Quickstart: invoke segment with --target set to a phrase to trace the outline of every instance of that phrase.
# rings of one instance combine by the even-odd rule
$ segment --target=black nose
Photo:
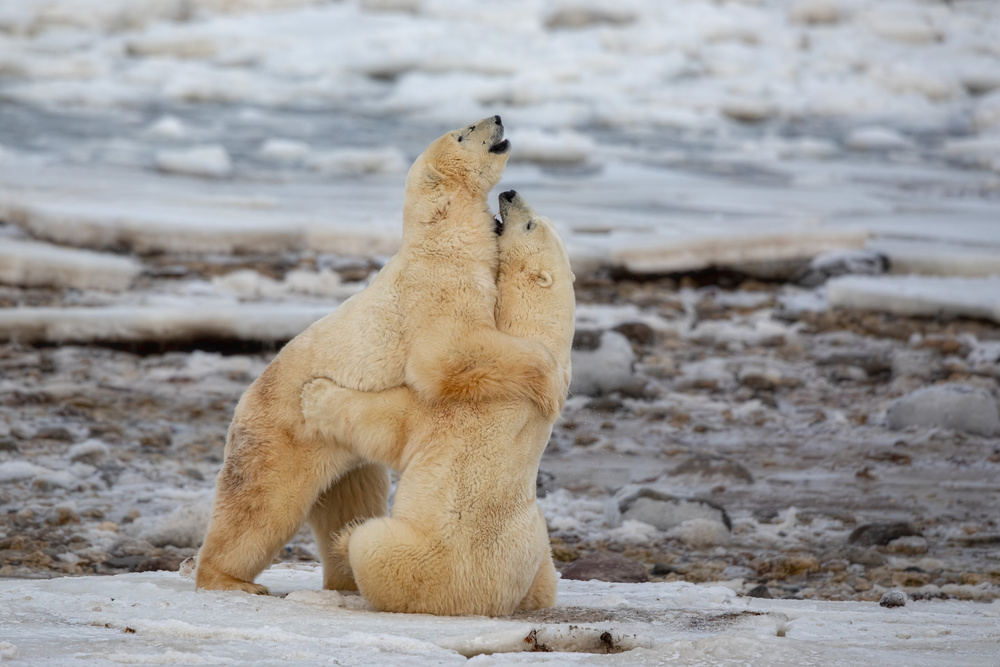
[[[508,203],[512,202],[517,195],[517,192],[514,190],[510,190],[504,192],[500,194],[500,198],[508,202]]]
[[[496,124],[498,125],[502,125],[501,115],[495,115],[494,118]]]

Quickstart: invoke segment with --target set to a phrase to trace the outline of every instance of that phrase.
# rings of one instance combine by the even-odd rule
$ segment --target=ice
[[[351,594],[317,600],[320,571],[311,566],[277,566],[265,574],[262,582],[287,597],[252,598],[243,594],[194,592],[193,583],[171,572],[57,579],[49,581],[11,580],[0,582],[3,592],[0,614],[16,613],[18,622],[6,625],[3,655],[33,664],[65,664],[73,660],[96,664],[213,664],[235,660],[250,660],[272,664],[324,664],[332,658],[353,664],[464,664],[469,656],[485,664],[589,662],[594,653],[618,652],[616,663],[648,662],[688,665],[764,659],[774,665],[835,664],[847,655],[888,664],[935,665],[941,657],[961,650],[963,665],[991,665],[999,632],[988,607],[968,602],[909,602],[904,613],[880,608],[877,602],[818,603],[807,601],[738,598],[726,587],[681,583],[640,584],[564,581],[559,582],[560,607],[515,618],[450,617],[378,613],[339,604]]]
[[[902,149],[911,146],[912,142],[895,129],[877,126],[856,128],[849,134],[846,140],[847,146],[854,150],[865,151]]]
[[[234,170],[229,154],[222,145],[205,145],[186,149],[168,150],[159,151],[156,155],[156,165],[161,171],[198,176],[220,178],[230,176]]]
[[[961,316],[988,319],[1000,322],[1000,276],[977,278],[915,276],[845,276],[833,279],[827,283],[828,301],[831,306],[890,312],[901,315],[936,316]]]
[[[597,396],[608,393],[628,384],[633,378],[635,358],[631,345],[626,337],[616,331],[605,331],[600,333],[598,345],[594,350],[573,349],[571,357],[573,372],[569,393]]]
[[[120,291],[128,289],[141,270],[141,264],[132,258],[57,246],[50,244],[18,239],[0,238],[0,283],[27,286],[45,286]]]

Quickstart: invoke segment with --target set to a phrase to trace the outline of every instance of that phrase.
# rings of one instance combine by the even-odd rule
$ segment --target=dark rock
[[[145,559],[138,563],[134,570],[136,572],[161,571],[178,571],[181,562],[185,558],[178,556],[160,556]]]
[[[15,440],[8,438],[0,438],[0,452],[18,452],[19,448]]]
[[[148,559],[142,556],[115,556],[110,558],[109,558],[102,563],[105,567],[116,569],[127,569],[130,571],[135,571],[139,564]]]
[[[920,533],[912,524],[903,522],[881,523],[865,524],[857,527],[849,536],[849,543],[861,546],[883,546],[896,539],[908,536],[920,535]]]
[[[772,599],[773,597],[771,593],[765,584],[759,584],[748,591],[746,594],[749,597],[768,599]]]
[[[609,413],[621,411],[624,407],[624,403],[620,399],[609,397],[602,397],[591,400],[584,405],[585,409],[597,412]]]
[[[555,475],[549,472],[543,470],[539,470],[536,476],[536,497],[541,498],[545,497],[550,491],[554,490],[555,486]]]
[[[671,574],[680,573],[677,569],[670,565],[660,562],[655,562],[650,572],[653,576],[665,576]]]
[[[45,427],[40,429],[35,433],[34,438],[39,439],[52,440],[64,442],[73,442],[75,437],[64,427]]]
[[[639,400],[651,400],[659,397],[659,392],[655,386],[646,379],[636,378],[636,379],[617,390],[623,397]]]
[[[880,606],[890,608],[906,606],[905,605],[908,599],[906,593],[901,590],[896,589],[885,592],[879,602]]]
[[[584,351],[592,351],[599,348],[601,339],[603,332],[598,330],[575,330],[574,337],[572,344],[572,349]]]
[[[628,322],[616,326],[613,330],[618,332],[625,336],[628,340],[634,344],[642,346],[650,346],[656,342],[656,333],[654,329],[647,324],[640,322]]]
[[[567,579],[587,581],[593,579],[609,582],[642,583],[649,581],[645,568],[641,563],[621,555],[608,552],[597,552],[573,562],[562,571],[562,578]]]
[[[730,481],[751,484],[755,483],[751,473],[741,464],[725,457],[714,455],[696,454],[682,462],[670,472],[672,476],[690,475],[704,479],[723,478]]]

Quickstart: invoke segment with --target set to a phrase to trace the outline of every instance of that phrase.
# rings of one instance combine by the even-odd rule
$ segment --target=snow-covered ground
[[[957,602],[910,602],[900,607],[883,607],[874,602],[827,603],[739,598],[725,587],[679,583],[643,584],[561,581],[557,608],[498,619],[377,613],[355,595],[315,589],[319,573],[315,565],[288,565],[272,568],[262,579],[279,597],[252,597],[245,594],[194,592],[192,581],[172,572],[61,579],[46,581],[0,581],[0,617],[4,624],[0,655],[14,664],[50,665],[175,664],[415,665],[500,664],[852,665],[861,664],[923,666],[961,663],[970,667],[995,665],[1000,637],[1000,602],[972,607]]]
[[[221,662],[251,657],[273,662],[458,662],[464,655],[538,647],[577,651],[633,647],[617,656],[533,653],[474,658],[482,664],[519,660],[779,664],[995,664],[999,594],[1000,362],[1000,4],[983,0],[682,0],[465,2],[460,0],[7,0],[0,10],[0,577],[74,576],[47,581],[0,580],[0,656],[30,662]],[[561,583],[561,607],[543,615],[497,620],[375,616],[355,597],[319,592],[312,538],[300,533],[263,578],[284,600],[194,593],[190,580],[146,570],[176,569],[202,538],[231,408],[283,342],[361,288],[399,244],[403,178],[410,160],[444,130],[501,113],[514,149],[501,189],[515,188],[558,225],[578,275],[577,385],[543,459],[539,487],[559,567],[567,577],[597,555],[618,554],[653,584]],[[875,603],[893,587],[912,596],[905,608],[883,609]]]

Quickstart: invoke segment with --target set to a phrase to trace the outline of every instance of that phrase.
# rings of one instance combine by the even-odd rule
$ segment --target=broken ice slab
[[[287,341],[332,310],[332,306],[314,306],[279,304],[234,304],[187,307],[119,306],[87,308],[33,308],[27,307],[0,309],[0,339],[29,343],[41,341],[59,343],[120,342],[160,342],[214,339],[253,341]]]
[[[126,290],[141,270],[141,264],[132,258],[86,250],[62,247],[51,244],[19,239],[4,238],[0,244],[0,284],[16,285],[30,287],[45,286],[116,291]]]
[[[833,279],[827,283],[829,306],[885,312],[906,316],[931,316],[966,317],[991,320],[1000,322],[1000,276],[976,278],[919,276],[908,275],[904,276],[846,276]]]

